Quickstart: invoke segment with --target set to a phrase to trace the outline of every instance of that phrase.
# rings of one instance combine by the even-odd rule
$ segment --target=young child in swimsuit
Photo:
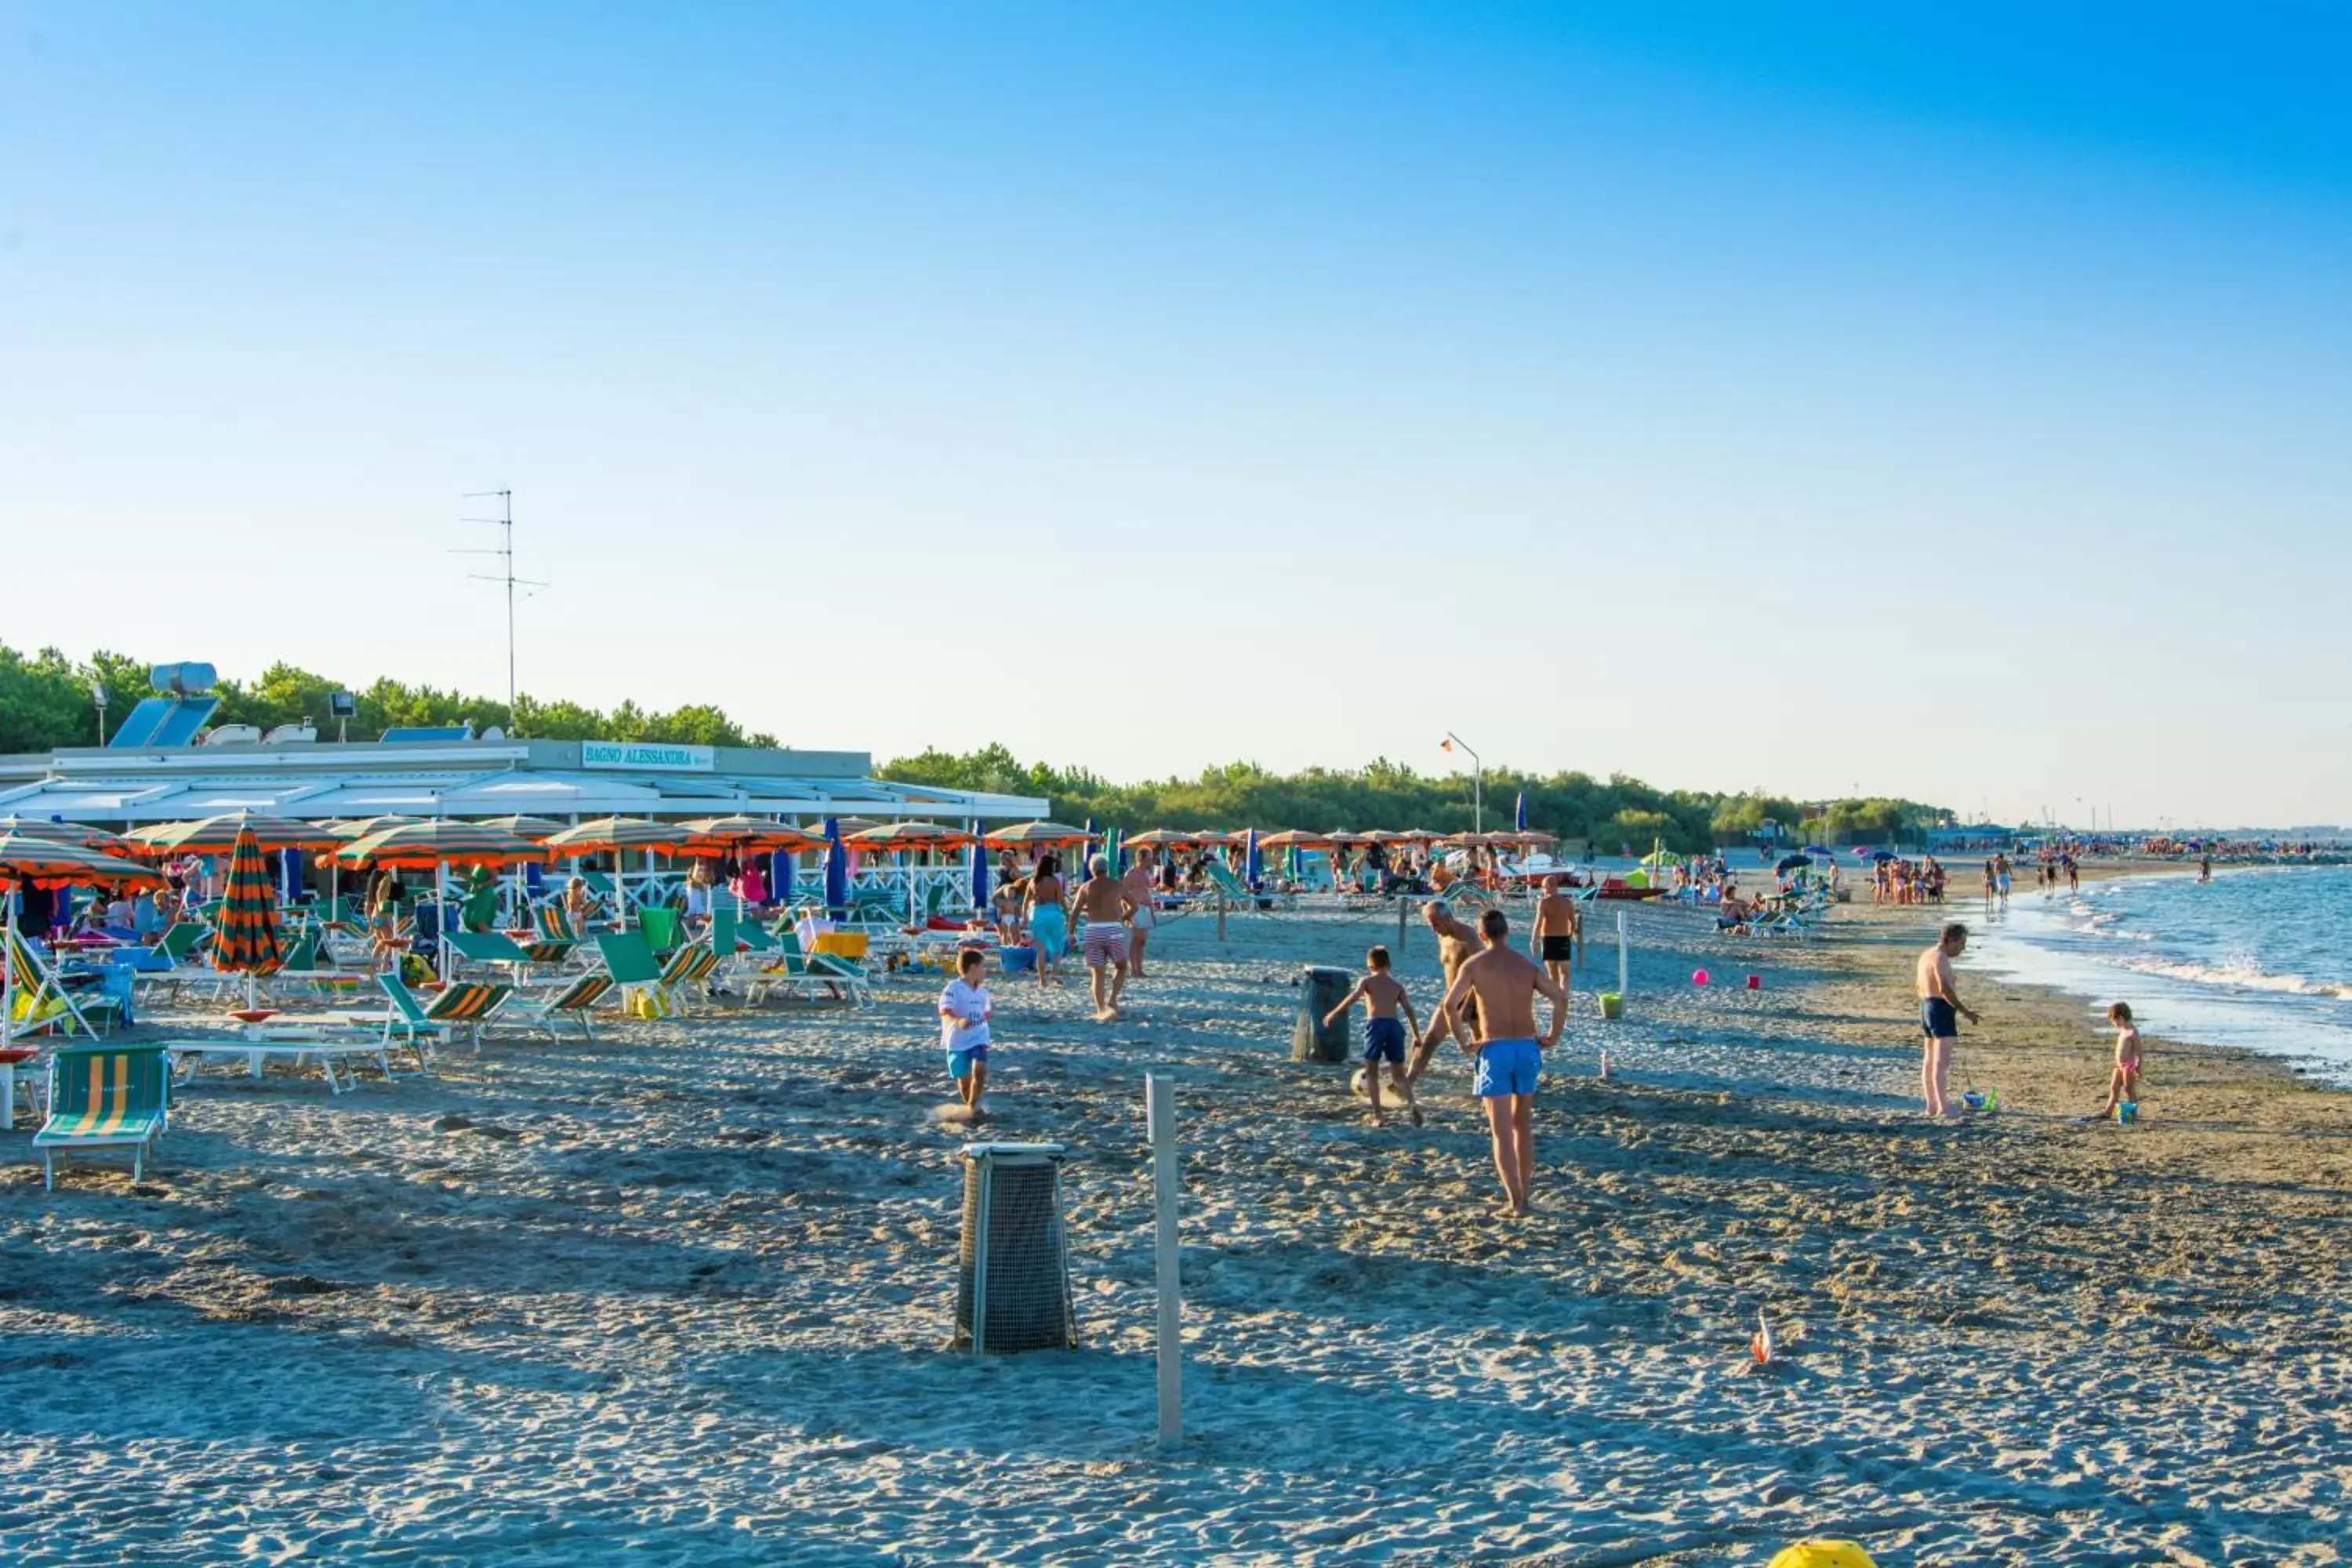
[[[2136,1027],[2129,1005],[2120,1002],[2113,1004],[2105,1016],[2117,1030],[2107,1101],[2100,1115],[2112,1118],[2120,1103],[2137,1100],[2142,1057],[2141,1037]]]
[[[1423,1124],[1423,1114],[1414,1099],[1407,1068],[1407,1040],[1419,1035],[1418,1020],[1405,988],[1390,975],[1391,955],[1385,946],[1373,946],[1367,954],[1367,973],[1323,1020],[1326,1026],[1336,1021],[1360,999],[1367,1010],[1364,1085],[1376,1126],[1386,1121],[1379,1078],[1383,1058],[1390,1064],[1390,1079],[1415,1127]],[[1405,1032],[1409,1021],[1413,1036]],[[1402,1006],[1404,1021],[1397,1016]]]

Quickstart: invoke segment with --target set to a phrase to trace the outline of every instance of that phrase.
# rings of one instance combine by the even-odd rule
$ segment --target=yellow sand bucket
[[[1601,1016],[1605,1019],[1619,1019],[1622,1015],[1622,999],[1620,994],[1613,992],[1601,992],[1597,994]]]
[[[1769,1568],[1876,1568],[1873,1559],[1855,1542],[1839,1540],[1810,1540],[1792,1544],[1771,1559]]]

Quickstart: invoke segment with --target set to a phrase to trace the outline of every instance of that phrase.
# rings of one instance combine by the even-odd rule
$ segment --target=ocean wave
[[[2318,981],[2305,976],[2269,972],[2247,963],[2231,962],[2219,964],[2205,964],[2165,958],[2127,956],[2116,961],[2120,968],[2202,985],[2352,1000],[2352,984]]]

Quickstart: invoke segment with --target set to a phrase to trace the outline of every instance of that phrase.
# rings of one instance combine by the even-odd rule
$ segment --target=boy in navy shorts
[[[1390,1079],[1415,1127],[1423,1125],[1423,1115],[1413,1097],[1407,1070],[1407,1021],[1416,1037],[1420,1032],[1417,1018],[1406,989],[1391,976],[1391,955],[1384,946],[1373,946],[1367,954],[1368,972],[1322,1021],[1328,1027],[1360,998],[1367,1009],[1364,1084],[1376,1126],[1384,1124],[1384,1110],[1380,1084],[1381,1062],[1390,1063]],[[1402,1007],[1405,1022],[1396,1016]]]

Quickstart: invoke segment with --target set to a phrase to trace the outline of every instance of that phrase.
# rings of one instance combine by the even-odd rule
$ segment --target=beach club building
[[[466,737],[462,731],[368,742],[237,742],[151,748],[120,745],[0,756],[0,816],[61,820],[110,827],[198,818],[236,811],[306,820],[349,819],[385,815],[480,819],[520,815],[572,823],[615,815],[670,820],[746,814],[819,826],[826,818],[922,819],[986,827],[1044,816],[1045,800],[877,780],[867,752],[718,747],[662,743]]]

